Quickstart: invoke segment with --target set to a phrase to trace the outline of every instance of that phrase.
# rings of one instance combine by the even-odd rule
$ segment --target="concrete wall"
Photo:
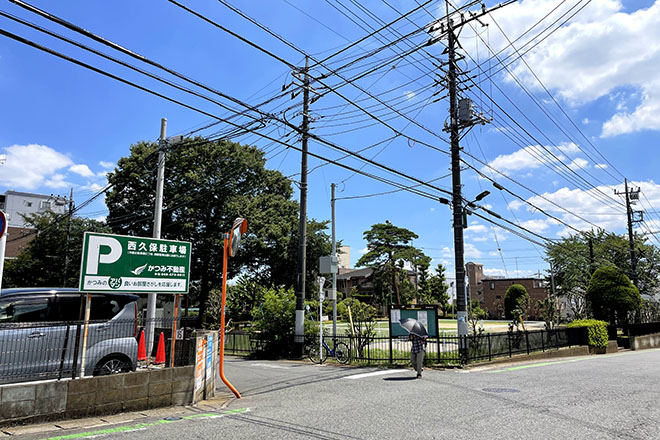
[[[116,375],[61,381],[57,381],[29,384],[7,385],[0,387],[0,424],[28,421],[32,421],[91,416],[116,413],[124,411],[133,411],[173,405],[183,405],[192,403],[194,383],[194,366],[148,370]]]
[[[655,333],[657,334],[653,334],[642,336],[638,336],[630,337],[630,348],[633,350],[638,350],[645,349],[656,348],[660,347],[660,333]]]

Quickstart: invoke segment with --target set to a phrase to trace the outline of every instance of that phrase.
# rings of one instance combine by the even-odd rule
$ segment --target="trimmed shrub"
[[[582,319],[580,320],[576,320],[567,325],[568,328],[587,328],[588,344],[594,347],[603,348],[607,346],[608,340],[607,322],[593,319]]]
[[[529,295],[524,286],[517,284],[513,284],[506,291],[504,299],[504,311],[506,319],[514,319],[514,310],[519,310],[519,314],[523,315],[524,320],[524,314],[527,308],[529,300]]]
[[[628,314],[640,308],[641,302],[641,297],[639,291],[625,274],[618,268],[610,266],[605,266],[596,270],[593,274],[586,292],[586,298],[589,305],[592,310],[594,318],[604,320],[609,320],[612,325],[624,323],[628,321]]]

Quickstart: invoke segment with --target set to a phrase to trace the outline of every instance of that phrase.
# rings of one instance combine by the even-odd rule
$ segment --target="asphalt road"
[[[425,370],[423,379],[415,380],[413,370],[384,370],[291,362],[253,361],[235,358],[229,359],[226,366],[226,376],[243,394],[243,399],[231,401],[226,409],[168,422],[153,420],[149,426],[125,425],[124,431],[103,433],[80,432],[75,438],[96,437],[124,439],[213,439],[472,439],[660,439],[660,349],[643,351],[564,359],[524,364],[508,364],[468,370]]]

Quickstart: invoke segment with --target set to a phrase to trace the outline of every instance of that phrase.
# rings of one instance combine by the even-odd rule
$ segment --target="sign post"
[[[177,300],[180,294],[188,293],[190,274],[191,243],[185,242],[148,238],[85,232],[82,251],[79,290],[87,294],[85,317],[85,336],[88,325],[91,294],[95,292],[132,293],[166,293],[175,294]],[[84,373],[84,361],[86,354],[86,343],[83,343],[82,352],[83,364],[80,371]],[[171,357],[172,365],[174,360],[174,343],[173,341]],[[176,336],[176,324],[174,324],[172,338]],[[174,318],[177,319],[176,309]]]
[[[4,266],[4,261],[6,245],[7,235],[6,230],[7,232],[7,224],[6,217],[4,212],[0,211],[0,290],[2,286],[2,281]]]

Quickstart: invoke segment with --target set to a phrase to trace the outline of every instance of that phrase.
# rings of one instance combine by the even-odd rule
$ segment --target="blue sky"
[[[461,141],[466,163],[462,177],[467,200],[486,189],[492,193],[481,203],[506,219],[544,237],[555,240],[574,229],[590,229],[594,224],[618,233],[625,233],[625,208],[615,189],[622,191],[624,177],[643,190],[637,209],[645,211],[645,222],[637,227],[658,244],[651,232],[660,231],[660,188],[656,182],[660,123],[660,2],[640,1],[523,0],[481,19],[488,27],[465,27],[460,38],[467,59],[460,66],[473,74],[476,85],[464,92],[492,122],[472,129]],[[0,36],[0,153],[8,157],[0,169],[0,192],[9,189],[66,195],[73,186],[78,205],[105,184],[105,174],[139,140],[157,140],[161,116],[168,118],[168,135],[182,134],[211,121],[209,117],[135,89],[9,39]],[[338,89],[343,96],[369,110],[378,122],[332,92],[312,103],[313,133],[354,152],[393,136],[394,129],[404,134],[361,153],[366,157],[445,190],[450,190],[449,162],[447,136],[442,130],[449,107],[442,88],[433,82],[441,72],[430,63],[443,59],[443,40],[403,58],[399,53],[421,45],[434,34],[419,30],[444,13],[444,2],[432,1],[392,27],[401,34],[385,31],[325,63],[334,69],[409,32],[413,36],[357,64],[314,84],[320,93],[368,69],[368,63],[378,58],[384,67],[359,80]],[[252,105],[279,94],[293,79],[289,67],[166,1],[51,2],[34,0],[34,5]],[[330,183],[338,183],[337,202],[337,234],[351,249],[354,263],[366,245],[361,234],[373,224],[387,220],[418,233],[415,244],[453,273],[453,240],[450,209],[433,199],[402,191],[372,197],[350,198],[391,191],[396,188],[332,165],[315,168],[323,162],[309,158],[309,217],[330,218]],[[278,0],[255,2],[233,0],[229,2],[318,61],[377,28],[416,7],[419,3],[399,0],[365,2]],[[466,261],[482,262],[488,275],[527,276],[546,269],[543,248],[471,215],[466,233]],[[0,28],[49,47],[215,115],[226,116],[227,111],[1,17]],[[216,1],[183,3],[291,63],[302,67],[304,56]],[[264,148],[269,166],[299,180],[300,153],[251,134],[234,139]],[[173,78],[7,2],[0,9],[167,77]],[[416,184],[349,157],[341,163],[408,185]],[[515,54],[504,34],[522,51],[538,44],[502,71],[496,58],[488,62],[489,49],[499,53],[500,60]],[[310,151],[336,160],[343,155],[313,140]],[[264,108],[274,113],[301,101],[287,96]],[[97,219],[107,214],[101,200],[80,213]],[[278,139],[288,134],[286,126],[271,124],[262,131]],[[300,124],[299,106],[285,113],[288,120]],[[471,166],[512,192],[498,191]],[[322,65],[310,70],[315,78],[328,72]],[[560,220],[551,219],[521,200],[529,202]],[[220,125],[199,133],[206,136],[227,126]],[[563,18],[585,6],[565,24]]]

